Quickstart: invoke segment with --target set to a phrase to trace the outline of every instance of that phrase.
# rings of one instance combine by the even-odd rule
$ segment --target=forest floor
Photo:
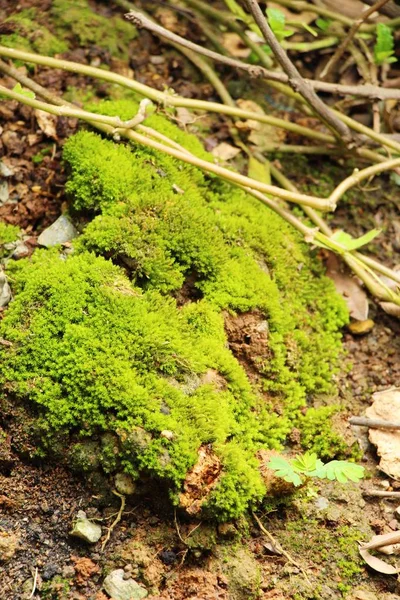
[[[344,355],[342,372],[338,379],[338,400],[344,407],[335,422],[349,443],[360,442],[369,476],[362,484],[317,484],[314,498],[285,506],[257,517],[295,562],[290,562],[261,530],[255,520],[219,525],[186,520],[163,504],[157,492],[129,500],[103,551],[99,542],[91,547],[69,535],[76,512],[82,509],[106,531],[121,506],[118,497],[94,495],[82,479],[59,465],[33,463],[17,453],[10,440],[8,455],[0,457],[0,551],[9,553],[9,558],[0,567],[0,599],[11,600],[34,598],[62,600],[106,600],[102,587],[105,575],[114,569],[122,568],[148,588],[151,600],[201,600],[255,598],[278,600],[309,598],[363,600],[393,600],[400,597],[400,589],[396,576],[378,575],[364,565],[358,555],[358,534],[365,542],[371,534],[398,529],[395,501],[367,497],[366,490],[400,488],[400,484],[377,471],[377,458],[364,429],[349,428],[348,417],[364,414],[374,392],[400,384],[400,323],[370,301],[370,317],[375,322],[371,331],[363,336],[344,331]],[[78,129],[73,119],[58,119],[56,140],[49,138],[38,126],[30,108],[18,106],[17,102],[0,102],[0,157],[13,174],[8,180],[8,198],[0,204],[0,219],[20,227],[26,233],[24,254],[34,252],[39,234],[59,216],[67,204],[64,188],[66,177],[61,159],[63,141]],[[373,225],[384,229],[378,244],[374,245],[375,257],[392,266],[400,249],[400,225],[396,187],[381,181],[379,192],[357,189],[357,202],[349,200],[334,214],[331,225],[339,229],[345,225],[352,235],[361,235]],[[144,32],[133,44],[135,78],[161,90],[165,84],[186,97],[214,99],[212,86],[202,82],[185,59]],[[342,174],[342,166],[323,157],[304,162],[280,157],[293,181],[302,191],[324,186],[327,191]],[[85,85],[83,78],[57,70],[35,68],[35,80],[56,92]],[[86,62],[106,62],[114,70],[130,69],[93,46],[90,51],[78,47],[66,53],[64,58]],[[208,123],[209,129],[205,143],[211,147],[221,141],[230,141],[227,121],[217,117]],[[11,14],[16,3],[0,0],[0,21]],[[44,13],[51,2],[22,0],[18,7],[40,6]],[[97,95],[105,94],[105,87],[93,83]],[[110,10],[103,4],[92,4],[101,13]]]

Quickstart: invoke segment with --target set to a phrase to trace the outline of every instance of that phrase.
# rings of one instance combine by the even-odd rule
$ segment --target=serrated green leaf
[[[394,52],[394,39],[392,29],[383,23],[378,23],[376,33],[377,31],[377,35],[376,42],[374,46],[374,55],[376,64],[390,63],[395,61],[397,59],[393,56]]]
[[[29,90],[27,90],[23,89],[20,83],[17,83],[14,87],[12,91],[13,91],[28,98],[35,99],[35,93]]]
[[[295,32],[294,30],[286,29],[285,26],[286,22],[286,18],[283,12],[275,8],[271,7],[266,10],[268,18],[268,22],[278,41],[282,41],[286,37],[292,36]]]

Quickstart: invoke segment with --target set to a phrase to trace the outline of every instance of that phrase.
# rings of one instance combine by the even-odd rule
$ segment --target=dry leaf
[[[388,533],[379,535],[374,535],[369,542],[362,545],[365,550],[377,549],[382,552],[384,552],[384,548],[388,548],[391,545],[400,543],[400,531],[393,531]]]
[[[259,122],[251,119],[235,122],[235,126],[242,131],[248,131],[249,133],[248,141],[256,146],[261,150],[265,147],[276,146],[283,143],[286,138],[286,131],[268,124]],[[237,104],[242,110],[254,112],[258,114],[265,114],[264,110],[255,101],[244,99],[238,99]]]
[[[341,264],[337,256],[330,251],[326,263],[326,274],[331,278],[335,285],[337,292],[342,295],[345,300],[349,310],[350,316],[357,321],[367,321],[369,308],[367,294],[355,278],[341,271]]]
[[[176,118],[178,123],[184,127],[189,124],[191,124],[195,122],[196,118],[189,110],[183,107],[177,107],[176,110]]]
[[[395,317],[400,318],[400,306],[396,304],[389,302],[383,302],[379,303],[381,308],[388,314],[391,316]]]
[[[34,112],[38,125],[42,132],[47,136],[57,140],[56,126],[57,120],[57,116],[53,115],[41,110],[35,109]]]
[[[400,479],[400,430],[391,430],[375,429],[369,428],[369,439],[377,448],[377,452],[380,459],[379,468],[388,475],[396,479]],[[366,411],[366,416],[371,419],[375,419],[384,420],[392,422],[400,421],[400,388],[393,388],[380,392],[373,393],[373,403]]]
[[[399,570],[382,560],[376,557],[369,553],[369,551],[362,547],[360,547],[359,550],[360,555],[367,564],[374,570],[380,573],[390,575],[394,575],[400,572]]]
[[[248,46],[245,45],[239,35],[235,33],[231,32],[225,32],[222,37],[222,44],[229,52],[233,57],[242,58],[246,58],[250,55],[251,51]]]
[[[240,149],[229,144],[225,142],[222,142],[216,146],[211,152],[215,158],[222,160],[227,161],[238,155],[241,151]]]

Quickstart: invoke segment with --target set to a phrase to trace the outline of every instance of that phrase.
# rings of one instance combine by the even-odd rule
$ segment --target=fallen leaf
[[[326,262],[326,275],[334,282],[337,292],[342,295],[346,302],[351,317],[357,321],[367,321],[369,309],[367,294],[361,286],[357,279],[341,271],[341,264],[338,257],[334,253],[329,252]]]
[[[246,46],[238,34],[231,32],[225,32],[222,37],[222,44],[227,51],[234,57],[241,58],[247,58],[251,52],[250,47]]]
[[[57,116],[53,115],[41,110],[35,109],[34,112],[38,125],[42,132],[47,136],[56,140],[57,140],[56,126],[57,120]]]
[[[376,549],[383,552],[383,548],[396,543],[400,543],[400,531],[393,531],[388,533],[379,535],[374,535],[369,542],[362,544],[362,547],[367,550]]]
[[[394,575],[400,572],[400,571],[391,565],[380,559],[372,555],[369,551],[362,547],[360,547],[359,550],[360,555],[367,564],[374,570],[380,573],[390,575]]]
[[[227,161],[238,155],[241,151],[240,149],[229,144],[225,142],[222,142],[216,146],[211,152],[215,158],[222,160]]]
[[[256,146],[261,150],[265,147],[276,146],[282,144],[286,138],[286,133],[284,129],[275,127],[271,125],[250,119],[242,121],[236,121],[235,125],[240,131],[249,132],[248,141]],[[254,112],[258,114],[265,114],[265,113],[261,106],[252,100],[242,99],[238,99],[237,104],[242,110]]]
[[[400,306],[396,304],[389,302],[380,302],[380,307],[388,314],[395,317],[400,318]]]
[[[270,165],[268,161],[262,163],[254,157],[252,155],[249,159],[248,168],[248,177],[256,180],[266,184],[271,184]]]
[[[373,320],[369,319],[362,321],[355,321],[351,322],[348,326],[349,331],[353,334],[356,335],[364,335],[370,332],[373,328],[375,324]]]
[[[396,479],[400,479],[400,431],[369,428],[369,439],[377,448],[377,453],[380,458],[379,469],[388,475]],[[371,419],[375,419],[384,420],[392,422],[400,421],[400,388],[393,388],[383,391],[374,393],[372,397],[373,403],[366,411],[366,416]]]

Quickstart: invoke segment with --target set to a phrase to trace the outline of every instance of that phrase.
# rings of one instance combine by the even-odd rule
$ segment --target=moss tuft
[[[117,144],[88,131],[82,131],[65,143],[64,156],[71,172],[67,187],[76,216],[84,213],[89,222],[75,245],[75,253],[65,258],[55,250],[35,252],[33,258],[8,265],[16,296],[0,325],[0,336],[13,343],[7,350],[1,348],[0,381],[7,393],[37,407],[44,444],[49,445],[58,431],[84,439],[112,439],[111,445],[103,441],[99,461],[108,473],[120,467],[136,478],[142,473],[164,480],[175,499],[189,470],[196,464],[199,447],[211,445],[222,466],[222,474],[208,500],[209,512],[223,519],[237,517],[266,494],[255,456],[260,447],[278,448],[298,417],[309,393],[330,390],[340,348],[339,328],[346,320],[346,308],[297,234],[276,215],[241,192],[167,156],[142,147]],[[224,321],[229,313],[249,315],[262,319],[264,338],[251,366],[239,349],[250,342],[244,338],[234,342],[227,337]],[[207,158],[199,142],[155,114],[147,123]],[[137,110],[134,101],[101,104],[96,110],[128,118]],[[82,461],[82,445],[75,448],[74,461]],[[86,468],[94,468],[89,455]]]
[[[138,35],[133,25],[116,16],[106,17],[98,14],[93,11],[86,0],[53,0],[51,11],[56,29],[60,35],[69,37],[76,40],[80,47],[96,46],[109,52],[111,56],[125,60],[129,59],[129,43]]]
[[[44,26],[37,21],[37,10],[34,8],[30,8],[15,13],[5,21],[14,23],[16,27],[15,33],[0,36],[0,42],[3,46],[29,51],[34,51],[40,54],[51,56],[65,52],[68,48],[68,44],[62,39],[54,35]]]

